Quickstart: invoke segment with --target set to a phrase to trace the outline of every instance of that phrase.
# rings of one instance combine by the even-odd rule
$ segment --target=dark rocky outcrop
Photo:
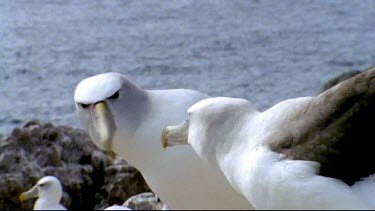
[[[69,209],[86,209],[103,209],[113,204],[122,204],[130,197],[140,193],[151,191],[140,173],[134,168],[121,159],[104,153],[95,146],[83,130],[73,128],[66,126],[55,126],[50,123],[42,124],[38,121],[29,121],[21,128],[15,128],[8,137],[3,137],[0,143],[0,209],[32,209],[35,200],[30,199],[22,203],[19,200],[20,193],[30,188],[42,177],[48,175],[53,175],[60,179],[63,186],[64,193],[61,203]]]
[[[134,210],[168,210],[169,208],[164,204],[151,192],[144,192],[146,193],[141,193],[137,195],[131,197],[122,205],[124,206]]]

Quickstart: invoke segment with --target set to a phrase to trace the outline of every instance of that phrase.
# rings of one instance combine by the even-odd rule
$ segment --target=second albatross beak
[[[165,127],[162,133],[161,141],[162,143],[162,147],[165,148],[170,146],[181,145],[188,145],[189,122],[189,120],[188,119],[186,122],[180,125],[174,126],[169,126]]]

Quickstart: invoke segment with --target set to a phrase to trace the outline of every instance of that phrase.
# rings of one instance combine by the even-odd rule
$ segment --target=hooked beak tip
[[[21,193],[19,197],[20,202],[21,202],[25,201],[25,197],[24,193]]]
[[[167,148],[168,146],[167,139],[167,135],[168,131],[167,127],[163,129],[162,133],[161,142],[163,149]]]

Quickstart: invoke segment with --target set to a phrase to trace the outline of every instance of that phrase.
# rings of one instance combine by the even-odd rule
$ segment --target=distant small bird
[[[27,191],[22,193],[19,198],[21,202],[30,198],[37,197],[38,197],[34,205],[34,210],[67,210],[67,208],[60,204],[60,199],[61,201],[63,190],[62,192],[62,187],[60,182],[56,177],[52,176],[45,176],[37,182],[37,184],[33,186],[30,190]]]
[[[264,112],[260,112],[244,99],[219,97],[202,100],[188,109],[189,120],[178,126],[170,126],[165,128],[162,135],[162,143],[164,147],[189,143],[200,157],[219,167],[235,189],[242,193],[256,209],[375,209],[375,164],[374,160],[375,140],[375,66],[361,73],[336,85],[321,94],[311,97],[304,97],[286,100],[279,103]]]

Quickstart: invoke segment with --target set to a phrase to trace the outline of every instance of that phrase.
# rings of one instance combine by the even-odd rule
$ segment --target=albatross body
[[[253,209],[244,196],[234,190],[219,168],[211,166],[204,162],[198,157],[190,146],[183,147],[171,150],[162,148],[160,141],[162,131],[167,125],[180,124],[187,118],[186,110],[195,103],[208,97],[204,94],[191,90],[180,89],[172,90],[147,90],[140,88],[123,75],[118,73],[105,73],[85,79],[78,84],[75,91],[75,99],[77,111],[84,128],[98,147],[107,151],[113,151],[139,170],[150,187],[160,199],[172,209]]]
[[[166,127],[163,133],[162,141],[164,146],[190,144],[200,157],[217,166],[221,169],[234,188],[243,194],[252,204],[257,209],[375,209],[375,164],[374,160],[375,138],[374,131],[375,105],[375,67],[351,78],[314,97],[305,97],[287,100],[279,103],[264,112],[260,112],[247,101],[242,99],[220,97],[205,99],[192,106],[188,111],[190,119],[182,125]]]
[[[36,210],[67,210],[64,206],[60,204],[60,202],[63,193],[61,184],[59,180],[55,177],[53,176],[45,176],[38,181],[37,184],[27,191],[22,193],[20,196],[20,201],[22,202],[27,199],[36,197],[38,198],[35,202],[33,209]]]

